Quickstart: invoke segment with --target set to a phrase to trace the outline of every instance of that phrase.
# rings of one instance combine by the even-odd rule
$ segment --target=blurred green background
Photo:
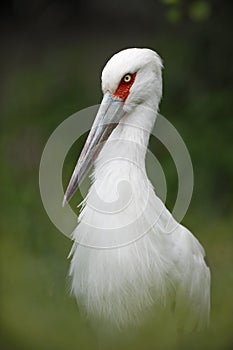
[[[1,3],[0,19],[1,23],[1,108],[1,173],[0,300],[1,309],[0,326],[0,349],[20,350],[109,349],[223,349],[229,350],[233,348],[233,237],[232,233],[233,154],[232,80],[233,76],[232,17],[233,3],[229,1],[163,0],[94,1],[14,0]],[[69,282],[67,275],[69,264],[67,258],[72,242],[60,233],[49,220],[41,202],[38,183],[39,162],[46,141],[55,128],[67,117],[80,109],[99,103],[101,98],[100,75],[102,68],[109,57],[118,50],[135,46],[152,48],[160,54],[164,61],[164,93],[160,112],[169,119],[181,134],[190,152],[194,168],[195,184],[192,202],[183,223],[193,231],[205,248],[212,273],[212,307],[210,328],[205,332],[183,336],[175,342],[166,337],[166,323],[162,328],[152,324],[133,333],[130,338],[120,341],[121,335],[109,345],[102,344],[98,336],[80,314],[75,301],[69,294]],[[177,189],[177,179],[174,166],[167,151],[151,140],[151,148],[162,164],[168,181],[168,192],[167,207],[172,209]],[[66,183],[81,147],[80,143],[69,155],[64,176]],[[81,199],[76,196],[75,204]]]

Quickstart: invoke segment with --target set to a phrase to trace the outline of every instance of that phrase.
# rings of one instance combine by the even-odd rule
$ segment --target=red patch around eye
[[[122,79],[119,85],[114,94],[115,97],[120,98],[124,103],[127,98],[130,92],[130,88],[131,88],[135,80],[136,74],[137,73],[133,73],[132,75],[131,73],[131,80],[128,82],[126,82]]]

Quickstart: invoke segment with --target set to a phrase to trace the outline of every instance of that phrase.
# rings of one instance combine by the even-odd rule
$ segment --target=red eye
[[[134,82],[135,81],[136,73],[131,74],[129,73],[122,78],[118,87],[114,94],[114,96],[120,98],[124,103],[130,93],[130,89]]]

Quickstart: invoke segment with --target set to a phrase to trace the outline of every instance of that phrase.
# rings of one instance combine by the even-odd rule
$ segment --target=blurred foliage
[[[211,13],[211,1],[206,1],[202,0],[189,2],[182,0],[184,1],[178,0],[161,0],[162,3],[166,5],[168,7],[166,15],[167,21],[173,23],[173,24],[181,21],[185,14],[186,10],[189,14],[189,17],[194,21],[204,21],[208,19]]]
[[[188,349],[231,349],[233,345],[232,327],[233,317],[232,293],[233,289],[233,246],[232,225],[233,161],[232,142],[233,128],[232,107],[232,86],[233,66],[231,2],[168,0],[159,1],[141,0],[115,3],[113,12],[108,1],[82,3],[49,0],[15,1],[3,2],[0,14],[1,24],[1,129],[1,219],[0,272],[1,280],[0,293],[1,315],[0,324],[1,348],[5,350],[102,349]],[[167,337],[167,324],[162,327],[152,323],[137,331],[129,333],[128,337],[119,334],[113,342],[109,339],[101,340],[79,313],[75,300],[69,296],[69,281],[67,277],[70,262],[66,259],[72,243],[55,229],[45,212],[39,195],[38,174],[40,158],[46,141],[55,128],[67,117],[76,111],[99,102],[101,98],[100,83],[100,72],[107,59],[116,51],[129,46],[142,46],[154,48],[164,59],[164,95],[161,105],[161,113],[171,121],[181,134],[190,152],[194,168],[195,184],[192,202],[184,222],[194,232],[205,248],[212,273],[212,311],[210,329],[198,334],[190,334],[176,339]],[[177,182],[176,169],[166,149],[152,138],[149,146],[160,162],[165,172],[168,185],[167,205],[171,209],[177,194]],[[64,182],[67,182],[84,140],[83,136],[71,149],[64,167]],[[73,203],[77,203],[82,199],[78,194]]]
[[[192,4],[191,5],[189,11],[190,9],[190,17],[194,20],[200,21],[208,19],[210,15],[210,4],[206,1],[197,1]]]

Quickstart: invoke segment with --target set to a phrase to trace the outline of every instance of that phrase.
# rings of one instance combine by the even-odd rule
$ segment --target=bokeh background
[[[229,1],[205,0],[111,0],[64,1],[60,0],[12,0],[1,2],[0,20],[1,36],[1,80],[0,95],[1,149],[0,274],[0,347],[4,350],[35,350],[94,349],[149,349],[213,349],[229,350],[233,348],[233,236],[232,232],[233,154],[232,80],[233,76],[232,17],[233,3]],[[66,117],[83,108],[97,103],[101,100],[100,73],[105,63],[112,54],[124,48],[137,46],[154,48],[164,60],[164,94],[160,112],[169,119],[181,134],[190,152],[194,168],[195,184],[192,202],[183,223],[191,229],[205,247],[212,273],[212,306],[210,329],[201,333],[182,336],[175,342],[166,337],[166,323],[162,328],[152,324],[131,334],[130,338],[120,342],[121,335],[110,345],[102,344],[90,325],[81,316],[74,300],[69,294],[69,282],[67,275],[69,264],[67,256],[71,247],[71,241],[60,233],[48,219],[39,195],[38,174],[39,164],[44,145],[52,132]],[[151,139],[150,147],[163,166],[168,182],[167,207],[172,210],[177,191],[177,178],[174,166],[166,149]],[[64,169],[64,181],[66,184],[84,138],[72,148]],[[78,203],[80,199],[78,194],[73,202]]]

